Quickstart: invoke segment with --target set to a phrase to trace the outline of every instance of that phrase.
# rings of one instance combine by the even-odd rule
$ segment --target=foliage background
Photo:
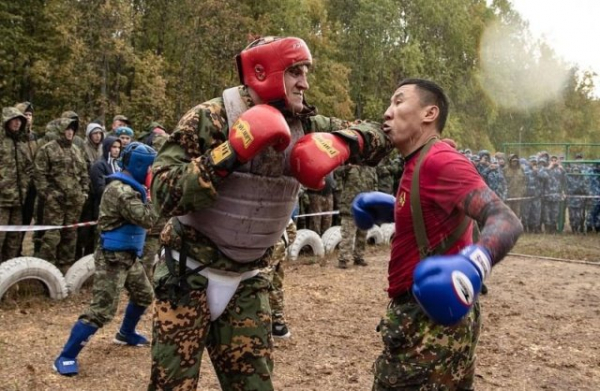
[[[503,142],[593,142],[600,123],[600,102],[593,94],[592,75],[564,63],[544,42],[531,39],[527,25],[506,0],[114,0],[22,0],[0,2],[0,102],[5,107],[26,100],[33,102],[36,116],[34,130],[67,110],[75,110],[84,121],[109,121],[114,114],[123,113],[132,119],[135,130],[139,131],[153,119],[173,128],[183,113],[196,104],[220,94],[224,87],[238,84],[234,56],[254,38],[261,35],[294,35],[306,39],[315,61],[307,99],[324,114],[346,118],[367,118],[379,120],[398,81],[406,77],[433,78],[446,89],[451,100],[451,115],[445,132],[459,142],[461,147],[500,149]],[[481,73],[481,41],[484,30],[494,24],[511,27],[509,41],[510,49],[521,56],[497,60],[507,62],[505,70],[485,75]],[[534,107],[526,104],[545,89],[543,82],[525,95],[521,90],[521,82],[511,70],[516,66],[529,71],[531,75],[543,73],[541,63],[565,70],[568,79],[557,98]],[[503,88],[511,106],[499,106],[485,91],[484,84]]]

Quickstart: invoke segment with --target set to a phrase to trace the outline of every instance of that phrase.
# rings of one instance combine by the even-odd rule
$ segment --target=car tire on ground
[[[24,280],[33,279],[41,281],[44,285],[50,297],[56,300],[64,299],[68,294],[65,278],[57,267],[50,263],[42,259],[28,256],[11,259],[0,264],[0,299],[12,285]]]
[[[386,243],[390,243],[394,235],[395,231],[395,225],[396,224],[392,223],[381,224],[380,228],[383,234],[385,244]]]
[[[379,245],[384,243],[384,236],[382,230],[376,225],[372,227],[372,228],[368,230],[366,239],[368,244],[370,244]]]
[[[324,232],[321,238],[323,243],[325,254],[329,254],[333,252],[339,245],[341,241],[341,226],[332,226]]]
[[[88,254],[77,261],[69,268],[65,276],[67,287],[69,294],[77,294],[85,282],[87,280],[94,275],[95,271],[95,266],[93,254]]]
[[[321,238],[317,233],[311,230],[305,229],[301,229],[297,231],[296,238],[289,248],[288,252],[289,258],[293,261],[297,259],[301,251],[306,247],[310,247],[314,256],[323,257],[325,252]]]

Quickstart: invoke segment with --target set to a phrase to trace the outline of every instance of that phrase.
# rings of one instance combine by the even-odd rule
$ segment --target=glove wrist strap
[[[231,145],[228,141],[222,143],[211,150],[207,151],[206,157],[207,157],[206,161],[208,168],[212,174],[222,178],[226,176],[240,166],[240,162],[238,161],[236,152],[231,146]]]
[[[488,251],[484,248],[480,246],[475,245],[471,245],[462,250],[461,254],[468,258],[477,268],[481,277],[483,282],[491,273],[492,267],[491,258]]]

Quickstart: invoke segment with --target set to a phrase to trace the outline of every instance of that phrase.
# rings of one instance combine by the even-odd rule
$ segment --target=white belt
[[[261,271],[257,269],[242,273],[230,272],[207,267],[197,272],[208,279],[207,298],[211,317],[211,321],[216,320],[224,311],[239,286],[240,282],[256,276]],[[186,259],[186,266],[194,270],[202,265],[201,264],[188,256]],[[170,249],[171,255],[173,259],[179,261],[181,255],[178,251]],[[166,249],[162,249],[161,255],[164,255]]]

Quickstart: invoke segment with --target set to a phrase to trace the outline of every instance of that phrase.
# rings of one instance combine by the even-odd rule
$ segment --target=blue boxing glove
[[[376,224],[389,223],[394,222],[394,213],[395,197],[383,192],[368,192],[358,194],[353,200],[351,210],[357,227],[362,230],[368,230]]]
[[[418,264],[414,272],[413,294],[424,311],[434,322],[448,326],[459,322],[469,311],[476,301],[481,289],[483,282],[491,272],[491,258],[489,253],[483,246],[472,245],[463,249],[460,253],[455,255],[434,256],[425,259]]]

